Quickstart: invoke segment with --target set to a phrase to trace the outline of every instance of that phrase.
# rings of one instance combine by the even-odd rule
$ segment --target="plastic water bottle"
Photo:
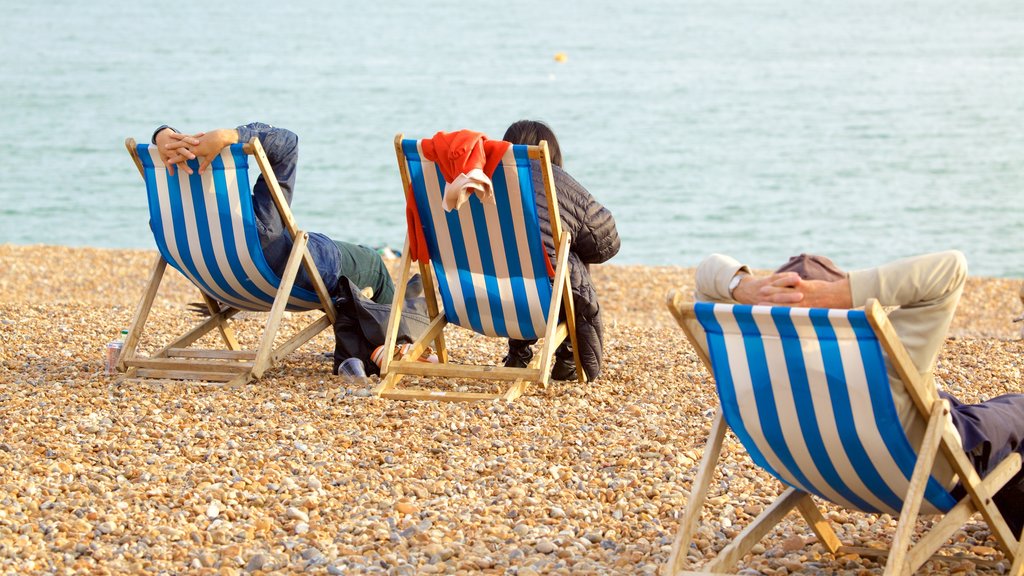
[[[106,346],[105,367],[105,375],[111,375],[116,374],[117,370],[117,364],[122,350],[128,334],[128,330],[121,330],[118,339],[108,343]]]

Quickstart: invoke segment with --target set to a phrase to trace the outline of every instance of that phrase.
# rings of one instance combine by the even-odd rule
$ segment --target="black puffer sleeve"
[[[558,197],[561,220],[571,233],[572,251],[576,253],[581,261],[586,264],[599,264],[607,261],[617,254],[620,248],[620,240],[612,213],[595,199],[583,186],[570,175],[559,167],[554,166],[554,178]]]

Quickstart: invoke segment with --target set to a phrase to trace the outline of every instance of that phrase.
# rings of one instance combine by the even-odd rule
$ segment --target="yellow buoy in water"
[[[566,62],[568,58],[566,53],[562,52],[557,52],[554,56],[554,60],[557,62]]]

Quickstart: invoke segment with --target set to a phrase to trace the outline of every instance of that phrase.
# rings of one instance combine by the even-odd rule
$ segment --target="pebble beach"
[[[533,386],[514,403],[401,402],[370,397],[367,387],[331,375],[334,334],[326,330],[256,382],[232,389],[169,381],[143,383],[103,374],[104,345],[129,325],[156,256],[156,251],[0,245],[0,573],[7,574],[552,574],[662,574],[696,473],[716,403],[713,382],[665,307],[665,294],[676,287],[693,293],[693,268],[603,265],[593,269],[606,323],[604,373],[595,383],[555,382],[546,391]],[[1010,321],[1021,313],[1020,280],[970,277],[936,373],[946,388],[966,403],[1024,390],[1022,325]],[[727,435],[723,464],[713,483],[690,564],[697,569],[773,500],[782,486],[754,466],[733,437]],[[882,565],[869,556],[829,554],[797,514],[792,514],[737,566],[739,574],[882,574]],[[921,574],[1003,574],[1009,566],[977,517],[941,551],[952,558],[928,562]],[[187,305],[199,299],[196,290],[176,272],[168,271],[140,346],[151,351],[196,322]],[[886,548],[896,525],[892,517],[857,514],[821,505],[843,542],[852,546]],[[455,361],[499,364],[505,344],[452,327],[445,333]],[[242,344],[252,346],[261,319],[243,313],[237,330]],[[282,332],[297,331],[306,315],[288,314]],[[958,555],[981,557],[978,566]]]

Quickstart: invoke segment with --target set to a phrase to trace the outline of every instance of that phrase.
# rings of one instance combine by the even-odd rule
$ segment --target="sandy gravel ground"
[[[327,331],[257,383],[231,390],[184,383],[140,384],[102,374],[103,345],[129,324],[156,252],[0,245],[0,573],[36,574],[53,573],[342,573],[656,574],[667,559],[715,406],[712,381],[663,307],[669,288],[693,289],[692,269],[605,265],[595,271],[607,323],[605,372],[596,384],[557,383],[547,391],[532,389],[515,403],[415,403],[377,400],[329,373],[333,336]],[[1021,312],[1020,281],[971,278],[937,373],[965,402],[1023,390],[1020,326],[1009,321]],[[756,469],[731,436],[692,557],[699,564],[774,499],[780,485]],[[744,574],[880,574],[880,566],[868,557],[828,555],[797,516],[792,515],[737,568]],[[185,308],[198,294],[174,273],[157,300],[143,347],[149,350],[193,321]],[[824,507],[848,545],[886,547],[894,523],[890,517],[851,514]],[[989,559],[977,572],[996,575],[1007,569],[982,523],[974,523],[956,534],[947,554],[974,553]],[[503,345],[453,330],[447,333],[459,358],[498,362]],[[971,573],[972,564],[956,560],[927,563],[924,573]],[[246,318],[242,327],[258,327],[257,319]],[[293,330],[301,315],[285,322]]]

